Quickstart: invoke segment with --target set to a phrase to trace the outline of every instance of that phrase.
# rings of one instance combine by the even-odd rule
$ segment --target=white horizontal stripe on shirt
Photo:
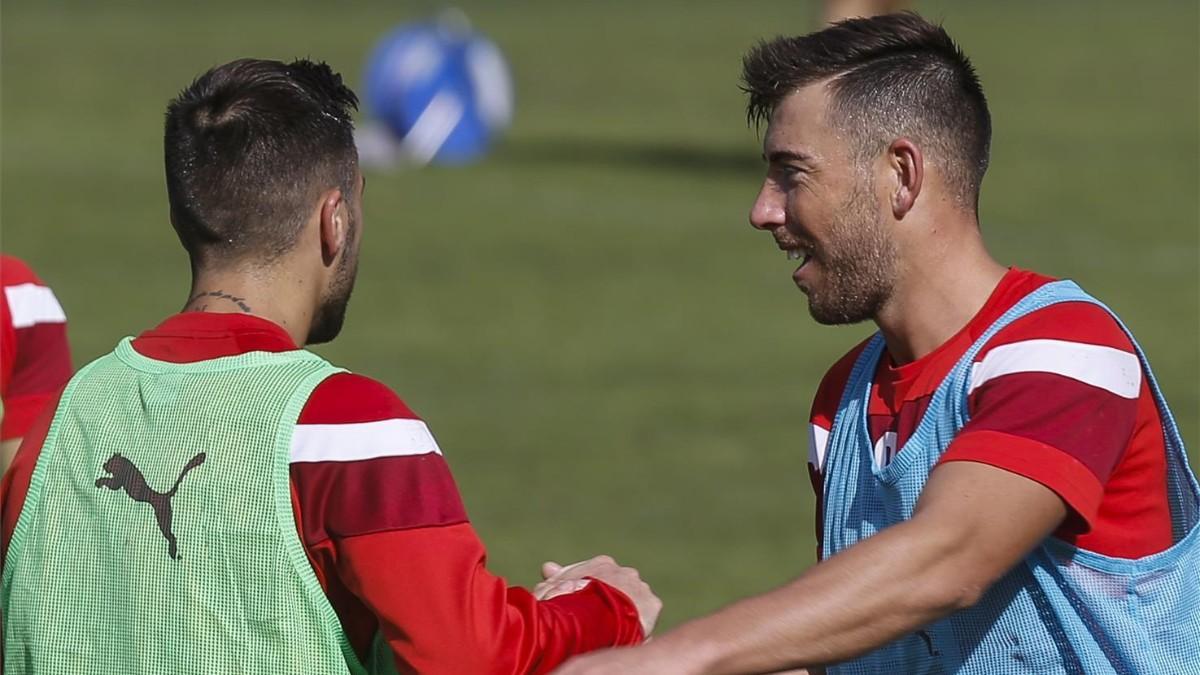
[[[13,328],[18,329],[45,323],[65,323],[66,317],[61,306],[50,288],[32,283],[26,283],[3,287],[10,310]]]
[[[352,461],[383,457],[420,455],[432,453],[441,454],[441,450],[424,422],[416,419],[388,419],[373,422],[344,424],[323,424],[319,425],[297,424],[294,429],[291,446],[291,462]]]
[[[995,378],[1016,373],[1050,373],[1066,377],[1108,391],[1125,399],[1133,399],[1139,396],[1142,374],[1140,362],[1135,354],[1111,347],[1051,339],[1034,339],[1003,345],[989,351],[983,360],[973,365],[969,393]]]
[[[817,424],[810,424],[810,433],[809,462],[813,467],[819,471],[823,471],[823,467],[825,459],[827,446],[830,432]]]

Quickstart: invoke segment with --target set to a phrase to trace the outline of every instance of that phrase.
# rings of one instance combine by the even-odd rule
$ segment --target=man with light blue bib
[[[942,28],[909,13],[847,21],[811,35],[763,42],[745,58],[743,78],[752,122],[767,124],[763,150],[768,171],[750,216],[798,266],[792,277],[822,325],[874,321],[880,330],[833,365],[818,389],[810,419],[810,471],[820,506],[820,563],[789,584],[685,624],[641,647],[599,653],[572,661],[562,673],[843,673],[1124,675],[1200,673],[1200,492],[1174,421],[1141,348],[1114,313],[1075,284],[997,263],[984,248],[976,207],[989,154],[990,118],[981,85],[968,59]]]

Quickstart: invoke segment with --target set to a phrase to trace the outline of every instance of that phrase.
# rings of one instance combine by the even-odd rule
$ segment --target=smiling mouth
[[[812,260],[812,252],[802,247],[795,248],[785,249],[787,259],[791,261],[800,260],[802,261],[800,267],[802,268]]]

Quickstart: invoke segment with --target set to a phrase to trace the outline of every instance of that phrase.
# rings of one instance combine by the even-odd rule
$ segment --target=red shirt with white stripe
[[[1084,549],[1115,557],[1138,558],[1169,548],[1172,534],[1167,498],[1165,445],[1159,413],[1129,338],[1107,312],[1091,303],[1069,302],[1045,307],[1017,320],[996,334],[974,358],[968,402],[969,419],[939,461],[973,461],[988,464],[1029,478],[1055,491],[1068,506],[1072,514],[1054,535]],[[918,424],[936,388],[979,336],[1024,296],[1055,279],[1011,268],[973,319],[961,331],[931,353],[911,363],[896,365],[885,352],[875,373],[868,408],[868,423],[877,467],[886,465],[901,449]],[[864,341],[834,365],[820,384],[812,407],[809,467],[819,502],[822,494],[822,471],[829,431],[854,363],[866,345]],[[818,538],[821,534],[821,515],[818,507]]]
[[[315,387],[298,419],[292,442],[291,488],[298,529],[312,566],[356,652],[365,657],[378,630],[394,651],[399,672],[440,673],[546,673],[571,655],[597,648],[638,643],[644,638],[636,609],[625,594],[596,580],[578,592],[539,602],[524,588],[511,587],[486,569],[486,551],[469,522],[449,468],[427,426],[386,385],[358,374],[338,373]],[[297,348],[281,326],[249,315],[194,312],[176,315],[135,339],[132,347],[147,357],[181,364],[254,351],[285,351]],[[2,537],[7,546],[52,414],[46,414],[26,439],[0,489],[4,507]]]
[[[71,352],[67,345],[67,317],[52,290],[21,260],[7,255],[0,255],[0,284],[4,291],[0,296],[0,367],[0,397],[4,403],[3,420],[0,424],[0,442],[23,437],[36,417],[71,377]]]

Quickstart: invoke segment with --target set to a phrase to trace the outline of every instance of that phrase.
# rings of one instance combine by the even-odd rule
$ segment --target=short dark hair
[[[357,168],[351,111],[357,109],[357,97],[328,65],[301,59],[288,63],[270,60],[242,59],[213,68],[196,79],[167,106],[164,143],[167,190],[173,224],[195,267],[250,258],[270,261],[292,247],[315,200],[323,190],[339,186],[348,201],[353,198]]]
[[[806,85],[828,79],[832,98],[828,116],[831,124],[849,130],[861,153],[874,153],[899,136],[907,136],[934,152],[950,186],[963,202],[974,206],[989,159],[991,122],[984,93],[971,62],[941,26],[930,23],[912,12],[845,20],[823,30],[799,37],[782,37],[760,43],[743,58],[743,89],[749,96],[747,111],[749,123],[757,125],[768,122],[777,105],[788,95]]]

